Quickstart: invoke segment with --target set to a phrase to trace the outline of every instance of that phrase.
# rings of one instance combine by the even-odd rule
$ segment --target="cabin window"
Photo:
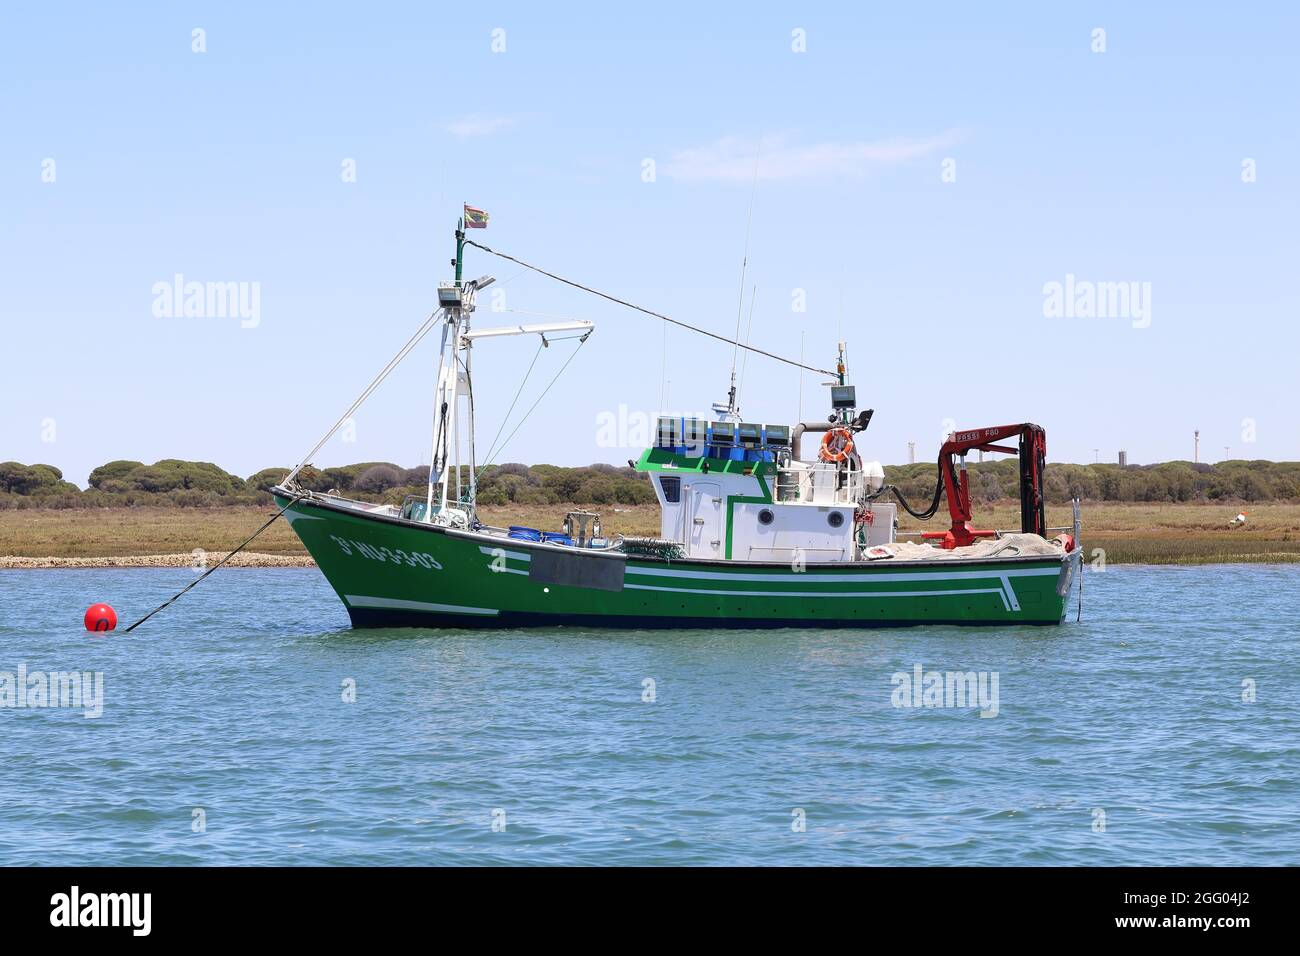
[[[680,495],[681,481],[680,477],[663,476],[659,478],[660,486],[664,496],[664,500],[668,503],[680,503]]]
[[[758,520],[761,525],[771,525],[774,520],[774,514],[771,509],[763,508],[758,515]]]
[[[790,427],[783,425],[767,425],[765,428],[765,440],[767,445],[779,447],[788,447],[790,444]]]
[[[657,427],[657,446],[670,448],[680,445],[682,419],[677,417],[659,417]]]
[[[707,435],[707,422],[692,418],[686,418],[683,424],[682,444],[686,447],[687,454],[697,456],[704,454]]]

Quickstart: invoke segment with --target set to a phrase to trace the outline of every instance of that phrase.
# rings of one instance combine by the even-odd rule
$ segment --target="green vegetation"
[[[1205,501],[1189,503],[1155,502],[1085,502],[1082,511],[1082,541],[1088,562],[1097,561],[1099,548],[1108,564],[1300,563],[1300,503],[1268,502],[1246,506],[1248,521],[1240,527],[1229,524],[1242,505]],[[974,523],[978,527],[1018,531],[1020,519],[1018,500],[977,504]],[[948,512],[941,508],[941,513],[929,522],[920,522],[905,514],[900,514],[900,531],[936,531],[948,527]],[[1068,504],[1052,504],[1045,510],[1048,527],[1063,528],[1071,526],[1072,510]]]
[[[1263,460],[1234,460],[1214,464],[1175,461],[1143,466],[1107,464],[1088,465],[1049,463],[1046,470],[1044,493],[1048,503],[1066,503],[1075,496],[1087,501],[1190,503],[1200,501],[1284,501],[1300,499],[1300,462],[1275,462]],[[1010,458],[992,462],[968,464],[972,499],[986,502],[1019,497],[1019,461]],[[919,502],[927,505],[934,488],[936,471],[934,463],[886,467],[886,480],[896,484],[914,506]]]
[[[0,463],[0,494],[6,498],[27,497],[42,497],[80,491],[76,485],[63,480],[62,472],[54,466],[43,464],[36,464],[29,466],[11,461]]]
[[[137,507],[146,506],[196,508],[270,504],[269,489],[287,475],[288,467],[265,468],[245,479],[229,473],[212,463],[165,459],[149,465],[128,459],[109,462],[92,471],[85,491],[64,480],[60,470],[48,464],[0,463],[0,509]],[[1077,495],[1087,502],[1163,502],[1167,503],[1300,501],[1300,462],[1232,461],[1211,465],[1176,461],[1147,466],[1049,464],[1045,488],[1048,503],[1061,505]],[[480,506],[621,505],[652,504],[655,499],[646,477],[625,466],[594,464],[583,468],[510,463],[486,467],[479,479]],[[428,467],[405,468],[390,462],[367,462],[321,469],[309,466],[298,475],[303,487],[379,502],[398,503],[408,494],[420,494],[426,486]],[[969,464],[972,498],[984,503],[1016,498],[1018,491],[1018,463],[1013,459]],[[886,467],[886,480],[899,486],[914,506],[928,504],[934,489],[935,466],[930,463]],[[470,472],[464,468],[461,481],[467,486]]]
[[[245,479],[229,473],[212,463],[166,459],[150,465],[130,460],[111,461],[93,470],[86,490],[62,479],[62,473],[51,465],[0,464],[0,510],[38,508],[61,509],[126,507],[235,507],[270,504],[269,489],[286,477],[289,467],[264,468]],[[602,464],[571,468],[548,465],[501,464],[484,469],[478,480],[480,505],[621,504],[627,505],[652,503],[656,500],[646,478],[629,468]],[[427,486],[428,467],[405,468],[390,462],[365,462],[344,466],[319,469],[309,466],[299,473],[298,482],[310,490],[334,491],[359,499],[397,504],[408,494],[422,494]],[[461,481],[468,486],[469,468],[463,468]]]
[[[1084,506],[1083,543],[1088,562],[1096,562],[1102,549],[1107,564],[1191,564],[1231,562],[1300,562],[1300,503],[1266,503],[1249,506],[1249,523],[1236,529],[1228,524],[1238,507],[1204,502],[1191,504],[1151,503],[1096,503]],[[38,517],[27,511],[0,511],[0,555],[91,558],[96,557],[192,553],[195,547],[219,553],[235,547],[272,514],[270,507],[183,508],[147,507],[44,511]],[[480,517],[490,525],[522,524],[537,528],[559,530],[570,503],[534,505],[511,504],[479,507]],[[660,532],[659,509],[653,505],[600,505],[605,532],[654,537]],[[300,541],[286,522],[278,521],[256,540],[254,551],[279,555],[305,555]],[[975,524],[985,528],[1017,528],[1019,521],[1018,503],[1005,501],[978,507]],[[926,524],[903,515],[899,522],[902,531],[941,530],[947,526],[947,510]],[[1046,516],[1050,527],[1070,525],[1070,506],[1050,505]]]

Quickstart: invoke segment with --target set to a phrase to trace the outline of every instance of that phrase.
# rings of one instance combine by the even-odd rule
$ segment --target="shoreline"
[[[181,568],[199,571],[207,570],[225,558],[226,554],[221,552],[207,552],[204,564],[198,564],[193,553],[83,557],[40,557],[0,555],[0,570],[96,569],[139,568]],[[1300,557],[1291,551],[1252,553],[1222,554],[1161,560],[1142,560],[1110,561],[1108,565],[1116,567],[1201,567],[1213,565],[1242,565],[1253,564],[1286,565],[1300,563]],[[268,568],[315,568],[317,563],[308,555],[292,555],[242,552],[225,564],[225,568],[263,569]]]
[[[0,569],[161,567],[180,568],[212,567],[273,514],[266,507],[229,507],[214,509],[161,508],[0,510]],[[1085,561],[1113,565],[1300,564],[1300,501],[1256,504],[1248,506],[1249,520],[1243,528],[1230,526],[1238,505],[1084,502],[1082,539]],[[288,524],[277,520],[244,552],[232,559],[227,567],[314,567],[314,563]],[[488,524],[520,524],[543,529],[558,529],[571,505],[563,504],[486,506],[480,510]],[[657,535],[661,526],[657,505],[601,505],[589,510],[600,510],[606,534]],[[1019,527],[1019,504],[1003,501],[983,504],[977,520],[982,528]],[[1072,521],[1068,506],[1048,505],[1048,525],[1062,528]],[[932,530],[947,523],[928,525],[903,516],[899,531]]]
[[[54,557],[0,556],[0,570],[139,568],[182,568],[199,571],[211,568],[227,556],[227,552],[206,552],[201,564],[193,553],[84,557]],[[309,555],[286,555],[251,552],[240,552],[223,567],[239,568],[316,567],[314,560]]]

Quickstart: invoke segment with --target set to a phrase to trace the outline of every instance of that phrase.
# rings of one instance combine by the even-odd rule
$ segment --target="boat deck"
[[[759,561],[697,557],[670,557],[623,551],[618,537],[605,547],[584,547],[543,540],[535,541],[512,536],[508,529],[482,525],[475,528],[459,528],[403,517],[397,506],[372,503],[319,492],[300,493],[299,502],[368,519],[478,541],[483,544],[525,551],[542,551],[620,560],[733,568],[739,566],[754,568],[789,568],[789,561]],[[861,558],[845,561],[820,561],[806,565],[810,571],[880,566],[899,567],[952,566],[966,564],[1040,562],[1046,559],[1064,560],[1071,553],[1059,539],[1048,540],[1036,535],[1009,533],[969,547],[946,550],[932,545],[903,542],[867,549]],[[276,487],[275,492],[285,497],[293,497],[295,493]]]

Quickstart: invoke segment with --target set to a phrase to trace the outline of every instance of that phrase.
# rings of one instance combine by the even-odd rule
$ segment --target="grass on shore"
[[[1238,509],[1235,505],[1209,504],[1096,503],[1083,505],[1083,541],[1089,560],[1097,547],[1105,550],[1107,563],[1199,564],[1229,562],[1300,562],[1300,504],[1263,503],[1250,506],[1247,526],[1235,530],[1227,525]],[[37,509],[0,511],[0,555],[35,557],[96,557],[188,553],[197,548],[218,552],[232,550],[274,511],[268,507],[238,507],[203,509],[142,507],[102,509]],[[583,506],[601,513],[606,534],[658,535],[658,506],[635,506]],[[558,529],[569,506],[482,507],[481,519],[493,525],[519,524],[546,529]],[[269,554],[298,555],[307,553],[286,522],[279,521],[261,535],[250,549]],[[1019,510],[1016,502],[1002,502],[993,506],[977,507],[975,525],[984,528],[1019,529]],[[905,514],[900,518],[900,531],[943,530],[947,525],[945,507],[931,522],[919,523]],[[1069,526],[1071,517],[1068,505],[1048,507],[1048,526]]]
[[[1195,504],[1098,502],[1083,504],[1081,537],[1087,560],[1093,560],[1095,548],[1104,550],[1106,564],[1137,564],[1288,563],[1300,561],[1300,503],[1260,503],[1247,506],[1248,518],[1246,526],[1232,529],[1228,524],[1241,508],[1236,504],[1200,503]],[[973,524],[979,528],[1020,530],[1019,502],[1007,501],[990,506],[976,506]],[[941,504],[941,514],[929,522],[920,522],[903,513],[900,518],[900,531],[944,530],[948,525],[946,507]],[[1046,518],[1049,527],[1069,527],[1072,522],[1070,506],[1048,506]]]

